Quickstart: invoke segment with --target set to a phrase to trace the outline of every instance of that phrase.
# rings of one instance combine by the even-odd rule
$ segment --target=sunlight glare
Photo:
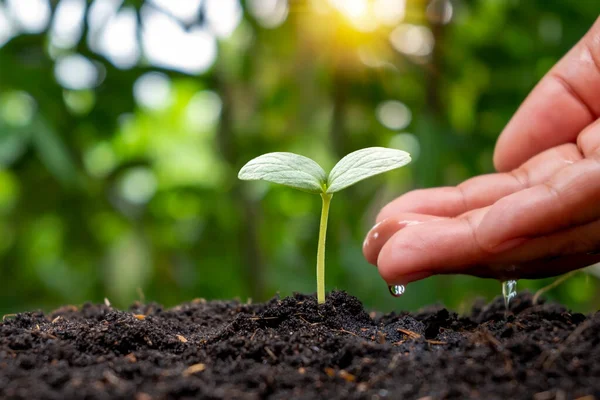
[[[239,0],[206,0],[205,6],[206,19],[210,26],[211,30],[217,37],[224,38],[228,38],[238,26],[242,19],[243,13]]]
[[[148,0],[152,3],[155,4],[158,8],[167,12],[186,24],[191,24],[197,20],[202,0]]]
[[[195,131],[205,130],[209,128],[214,127],[217,123],[222,110],[222,101],[218,94],[212,91],[205,90],[195,94],[186,107],[186,120],[190,127]]]
[[[0,48],[7,42],[16,34],[16,30],[3,5],[0,2]]]
[[[167,75],[157,72],[148,72],[136,80],[133,89],[136,102],[141,106],[150,110],[160,110],[164,109],[170,105],[172,101],[172,92],[170,79]]]
[[[369,32],[375,30],[377,27],[377,20],[374,14],[373,6],[369,0],[329,0],[329,2],[356,30],[364,32]]]
[[[452,18],[453,14],[453,6],[450,0],[432,0],[427,7],[426,12],[427,17],[430,22],[437,24],[446,24],[450,22]]]
[[[369,7],[368,0],[329,0],[332,5],[351,20],[361,19],[368,11]]]
[[[104,55],[117,67],[123,69],[131,68],[136,65],[140,57],[140,50],[137,41],[137,20],[134,8],[127,7],[122,9],[117,15],[112,17],[106,24],[100,35],[98,42],[98,49],[100,53]]]
[[[116,14],[123,0],[96,0],[90,5],[87,17],[87,21],[89,28],[89,38],[94,42],[98,33],[104,26],[107,21]]]
[[[401,102],[396,100],[388,100],[378,105],[376,109],[376,115],[381,124],[392,130],[399,130],[403,129],[409,125],[412,118],[412,114],[409,108]]]
[[[255,17],[261,25],[267,28],[274,28],[281,25],[286,20],[289,10],[288,4],[287,0],[249,0],[248,4],[249,10]]]
[[[404,19],[406,4],[406,0],[375,0],[373,4],[373,13],[377,20],[383,24],[390,26],[394,26]]]
[[[99,73],[95,65],[87,58],[79,54],[71,54],[59,59],[55,65],[55,76],[59,84],[66,89],[78,90],[94,88],[99,82]]]
[[[217,56],[217,47],[215,37],[203,27],[195,26],[187,31],[166,15],[151,8],[142,8],[143,26],[143,46],[146,57],[155,66],[177,70],[190,74],[203,73],[212,66]]]
[[[49,22],[51,13],[49,4],[47,0],[7,0],[8,11],[9,15],[13,17],[17,23],[17,26],[23,31],[29,33],[40,33],[45,30]]]
[[[149,202],[156,192],[158,183],[152,170],[144,167],[134,167],[125,172],[118,183],[118,188],[120,196],[130,203],[137,205],[141,205]]]
[[[430,55],[433,50],[435,40],[431,31],[428,27],[419,25],[403,24],[392,31],[389,38],[391,43],[396,50],[407,55],[422,57]]]
[[[82,24],[85,13],[85,0],[62,0],[57,7],[53,20],[51,30],[51,41],[53,45],[62,48],[70,48],[75,46],[80,39],[82,31]]]

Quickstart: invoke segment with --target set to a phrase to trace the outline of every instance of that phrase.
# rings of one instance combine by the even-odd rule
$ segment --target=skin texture
[[[377,218],[377,223],[367,235],[363,248],[366,259],[378,267],[379,273],[388,284],[404,284],[433,275],[461,273],[502,279],[515,278],[538,278],[556,275],[587,266],[600,261],[600,17],[587,34],[552,68],[533,90],[514,115],[498,139],[494,155],[494,163],[498,173],[474,177],[455,187],[444,187],[412,191],[394,200],[383,208]]]

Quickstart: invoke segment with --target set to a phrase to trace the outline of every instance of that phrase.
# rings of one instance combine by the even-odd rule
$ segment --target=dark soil
[[[512,301],[512,314],[505,318],[502,300],[474,307],[471,316],[461,317],[442,308],[433,308],[414,314],[369,315],[357,299],[342,292],[333,292],[324,306],[317,307],[314,297],[299,295],[262,304],[196,301],[166,310],[156,304],[134,305],[128,313],[102,305],[87,304],[80,308],[65,307],[47,315],[37,312],[19,314],[0,324],[0,398],[21,399],[170,399],[174,398],[247,399],[269,398],[274,399],[363,399],[438,398],[535,399],[600,398],[600,312],[588,317],[570,312],[556,304],[531,305],[531,295],[521,295]]]

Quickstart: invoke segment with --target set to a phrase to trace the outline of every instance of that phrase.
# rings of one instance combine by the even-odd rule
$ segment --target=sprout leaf
[[[411,160],[409,153],[399,150],[380,147],[370,147],[353,152],[342,158],[334,167],[329,175],[327,185],[327,193],[331,194],[339,191],[369,177],[401,167],[409,163]]]
[[[284,152],[275,152],[262,155],[253,159],[243,166],[238,175],[238,178],[244,180],[263,180],[284,185],[312,193],[322,193],[327,179],[327,175],[323,169],[314,161],[306,157],[292,153]]]

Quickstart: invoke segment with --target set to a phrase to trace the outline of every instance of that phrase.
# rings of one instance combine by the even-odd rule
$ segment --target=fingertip
[[[398,232],[394,235],[384,244],[379,253],[377,259],[377,265],[378,271],[382,278],[390,284],[401,283],[402,277],[411,275],[419,272],[418,265],[415,265],[415,253],[419,254],[425,247],[423,242],[418,235],[407,235],[411,229],[406,229],[403,231]],[[408,236],[414,237],[409,243],[404,239]]]
[[[493,160],[493,164],[497,172],[507,172],[512,170],[516,168],[513,164],[508,162],[509,161],[505,155],[503,149],[503,136],[501,135],[498,140],[494,151]]]
[[[412,282],[424,279],[433,275],[433,272],[424,270],[414,270],[410,263],[410,259],[405,260],[405,263],[386,254],[379,256],[377,263],[379,273],[385,282],[389,285],[405,285]]]
[[[377,264],[379,273],[386,282],[401,282],[403,278],[410,275],[427,271],[431,274],[460,272],[473,265],[480,263],[488,254],[484,252],[475,240],[472,227],[476,225],[486,210],[482,209],[474,213],[470,217],[452,218],[443,219],[405,228],[394,234],[383,246],[378,255]]]
[[[363,243],[363,254],[367,261],[373,265],[377,265],[379,254],[381,250],[389,239],[397,232],[407,227],[417,225],[422,223],[440,219],[437,217],[427,215],[408,213],[404,213],[391,218],[387,218],[376,223],[367,234]]]
[[[379,251],[377,244],[379,240],[379,234],[376,229],[380,226],[383,221],[378,221],[371,229],[367,234],[363,242],[362,248],[363,254],[365,258],[369,263],[373,265],[377,265],[377,258]]]

